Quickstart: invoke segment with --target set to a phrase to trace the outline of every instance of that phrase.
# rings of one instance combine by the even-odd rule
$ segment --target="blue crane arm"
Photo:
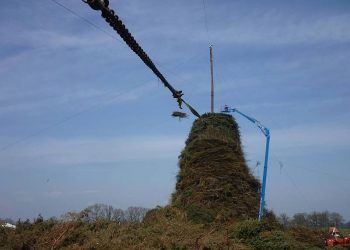
[[[222,112],[226,113],[235,112],[239,113],[241,115],[246,118],[257,126],[262,132],[266,137],[268,137],[270,136],[270,132],[268,128],[264,127],[259,121],[243,113],[237,109],[233,108],[229,108],[228,106],[225,106],[224,110]]]
[[[264,166],[264,170],[262,184],[260,196],[260,205],[258,218],[260,222],[261,221],[264,215],[265,205],[265,197],[266,187],[267,173],[269,154],[270,136],[270,132],[269,129],[265,127],[257,120],[243,113],[238,110],[233,108],[229,108],[229,107],[225,105],[223,112],[225,113],[236,112],[238,113],[253,123],[260,129],[265,136],[266,138],[265,151]]]

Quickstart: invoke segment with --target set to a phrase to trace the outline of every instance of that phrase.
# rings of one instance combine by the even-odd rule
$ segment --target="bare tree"
[[[293,220],[292,221],[294,225],[295,225],[306,226],[304,227],[308,226],[307,219],[307,214],[305,213],[297,213],[293,216]]]
[[[68,212],[64,214],[61,216],[61,220],[65,222],[76,221],[80,220],[82,218],[82,214],[80,211],[80,213],[73,211],[72,212]]]
[[[298,213],[293,216],[292,224],[296,225],[300,225],[305,226],[312,228],[325,228],[329,226],[335,226],[340,227],[344,226],[344,222],[345,222],[344,218],[339,213],[333,212],[331,213],[327,211],[323,211],[325,212],[313,212],[308,214],[306,213]]]
[[[127,221],[132,222],[141,222],[143,219],[147,211],[147,209],[146,208],[138,207],[129,207],[125,212],[125,216],[127,220]]]
[[[113,211],[112,220],[121,223],[126,221],[125,214],[125,212],[121,209],[114,209]]]
[[[83,219],[84,217],[84,221],[91,222],[98,220],[112,220],[113,218],[113,212],[114,210],[112,206],[103,204],[95,204],[88,207],[81,211],[82,217]]]
[[[143,219],[148,209],[141,207],[130,207],[126,210],[118,209],[114,209],[112,206],[103,204],[95,204],[83,209],[80,213],[72,212],[68,212],[62,216],[63,221],[75,221],[79,220],[85,222],[94,222],[98,220],[116,221],[120,223],[129,222],[141,222]]]
[[[290,220],[287,214],[285,213],[281,213],[283,214],[279,214],[281,215],[277,218],[281,225],[282,224],[284,228],[285,226],[285,228],[289,226],[290,222]]]
[[[330,218],[330,224],[333,226],[339,227],[342,226],[345,221],[343,217],[338,213],[334,212],[332,212],[332,214],[331,212],[329,216]]]
[[[330,222],[329,216],[329,212],[327,211],[323,211],[325,212],[321,212],[318,214],[319,220],[318,218],[319,223],[319,227],[321,228],[325,228],[329,226]]]
[[[312,213],[307,215],[306,219],[307,221],[307,225],[312,228],[318,228],[319,226],[319,217],[317,212],[312,212]]]

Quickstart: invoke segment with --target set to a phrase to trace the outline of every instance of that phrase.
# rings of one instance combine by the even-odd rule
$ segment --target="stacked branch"
[[[238,126],[231,115],[210,113],[204,115],[195,121],[189,136],[186,142],[186,146],[179,157],[179,161],[180,171],[177,177],[176,191],[172,196],[172,205],[185,209],[190,219],[199,222],[224,221],[241,218],[256,218],[259,210],[259,199],[260,183],[250,172],[247,166],[241,146],[240,135]]]

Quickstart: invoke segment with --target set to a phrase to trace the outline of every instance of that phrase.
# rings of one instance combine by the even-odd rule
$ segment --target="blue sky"
[[[193,121],[193,116],[180,121],[171,117],[171,113],[177,109],[176,103],[169,92],[140,60],[103,21],[99,14],[80,1],[56,0],[104,30],[108,35],[49,0],[15,0],[3,2],[0,12],[0,217],[33,218],[40,213],[45,217],[58,216],[67,211],[82,209],[94,203],[104,203],[123,208],[130,206],[152,207],[166,204],[175,186],[175,179],[178,171],[177,158],[183,147]],[[201,113],[209,112],[210,106],[209,44],[214,44],[216,95],[216,112],[226,104],[235,107],[259,120],[271,130],[271,153],[266,196],[267,207],[278,214],[327,210],[339,212],[350,221],[349,205],[350,117],[350,70],[350,2],[346,0],[322,1],[221,1],[205,0],[205,10],[202,0],[186,1],[135,0],[131,1],[110,0],[110,6],[115,10],[144,49],[175,88],[183,90],[186,99]],[[262,168],[255,163],[263,161],[264,137],[256,127],[241,117],[236,117],[240,126],[246,158],[254,175],[261,179]],[[207,20],[208,34],[205,23],[205,11]]]

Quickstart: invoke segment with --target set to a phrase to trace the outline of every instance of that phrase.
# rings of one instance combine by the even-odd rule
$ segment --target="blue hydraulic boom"
[[[265,135],[266,139],[265,155],[263,176],[262,185],[260,197],[260,205],[258,218],[260,222],[264,215],[265,197],[266,182],[267,174],[268,162],[269,154],[270,134],[270,133],[269,129],[265,127],[257,120],[245,114],[234,108],[230,108],[226,104],[223,111],[225,113],[236,112],[244,117],[256,125],[262,132]]]

